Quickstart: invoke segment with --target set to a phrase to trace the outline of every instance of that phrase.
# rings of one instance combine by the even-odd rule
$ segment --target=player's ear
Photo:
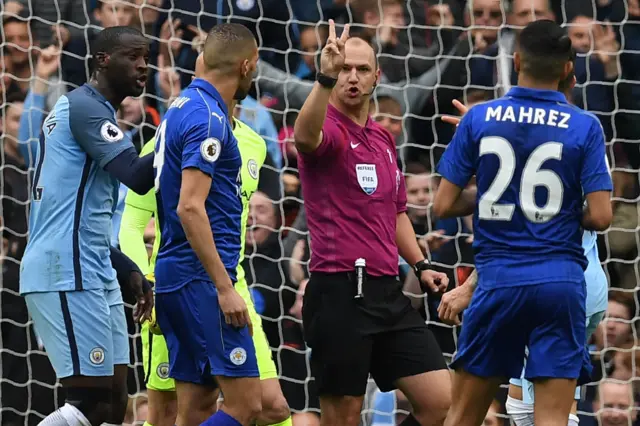
[[[517,50],[514,54],[514,68],[516,73],[518,73],[520,72],[521,64],[521,57],[519,52]]]
[[[100,52],[96,53],[96,61],[97,67],[98,69],[107,67],[109,63],[110,59],[110,55],[105,52]]]
[[[246,78],[249,73],[251,72],[249,59],[248,61],[246,58],[242,63],[241,70],[241,76],[242,78]]]
[[[574,69],[574,65],[573,61],[567,61],[564,68],[563,80],[567,78],[573,70]],[[575,74],[574,76],[574,81],[575,79]]]

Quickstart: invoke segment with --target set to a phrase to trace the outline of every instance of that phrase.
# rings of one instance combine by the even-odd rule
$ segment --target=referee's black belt
[[[312,279],[317,280],[325,280],[338,282],[341,281],[354,281],[356,277],[355,271],[351,271],[347,272],[337,272],[333,273],[319,272],[311,272],[310,275]],[[366,273],[366,282],[393,282],[398,280],[397,276],[386,275],[380,276],[373,276]]]

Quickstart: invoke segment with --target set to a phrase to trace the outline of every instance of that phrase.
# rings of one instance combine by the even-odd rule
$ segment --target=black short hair
[[[576,54],[575,49],[572,49],[570,60],[573,65],[573,67],[565,79],[561,80],[559,84],[558,91],[564,94],[569,90],[570,86],[573,81],[575,74],[575,62]]]
[[[214,26],[208,33],[203,49],[204,61],[207,67],[225,72],[229,71],[240,59],[254,49],[257,44],[256,38],[249,28],[244,25],[236,23],[222,23]]]
[[[3,26],[12,23],[16,23],[29,24],[31,18],[27,9],[23,9],[16,14],[8,14],[4,15],[2,22]]]
[[[518,48],[521,55],[521,71],[537,81],[549,82],[562,79],[564,75],[565,64],[571,60],[572,50],[571,41],[565,30],[552,20],[538,20],[527,25],[520,33],[518,39]]]
[[[127,26],[116,26],[102,29],[96,36],[91,46],[92,61],[91,68],[94,72],[96,68],[96,56],[100,53],[109,54],[113,53],[116,49],[123,47],[127,43],[126,36],[137,36],[143,38],[145,38],[144,34],[136,28]]]

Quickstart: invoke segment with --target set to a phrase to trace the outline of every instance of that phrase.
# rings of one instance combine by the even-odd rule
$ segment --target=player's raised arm
[[[317,81],[302,108],[294,126],[295,143],[298,150],[304,153],[314,152],[320,145],[323,139],[322,129],[325,120],[330,97],[334,87],[338,81],[338,77],[345,63],[345,45],[349,35],[349,25],[345,26],[341,36],[337,38],[334,20],[330,20],[329,36],[326,44],[321,53],[321,61],[320,72],[317,77]]]
[[[442,218],[462,216],[466,216],[473,213],[475,208],[475,192],[466,193],[464,197],[460,197],[464,189],[475,172],[475,163],[474,158],[477,149],[472,138],[471,126],[473,114],[470,110],[464,117],[460,123],[452,141],[451,141],[439,163],[437,170],[442,176],[433,204],[433,211],[436,216]]]
[[[597,119],[593,117],[593,123],[588,138],[585,145],[584,157],[581,175],[581,182],[587,203],[585,210],[583,211],[582,226],[586,229],[600,231],[604,231],[610,226],[613,215],[611,203],[611,192],[613,188],[612,182],[605,151],[605,143],[603,131]]]

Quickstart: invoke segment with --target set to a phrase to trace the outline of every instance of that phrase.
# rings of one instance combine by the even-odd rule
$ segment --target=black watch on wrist
[[[319,84],[325,88],[331,89],[334,88],[337,82],[337,78],[334,78],[318,72],[316,76],[316,80]]]
[[[419,261],[413,266],[416,276],[418,276],[419,277],[421,272],[430,269],[431,265],[428,259],[424,259]]]

